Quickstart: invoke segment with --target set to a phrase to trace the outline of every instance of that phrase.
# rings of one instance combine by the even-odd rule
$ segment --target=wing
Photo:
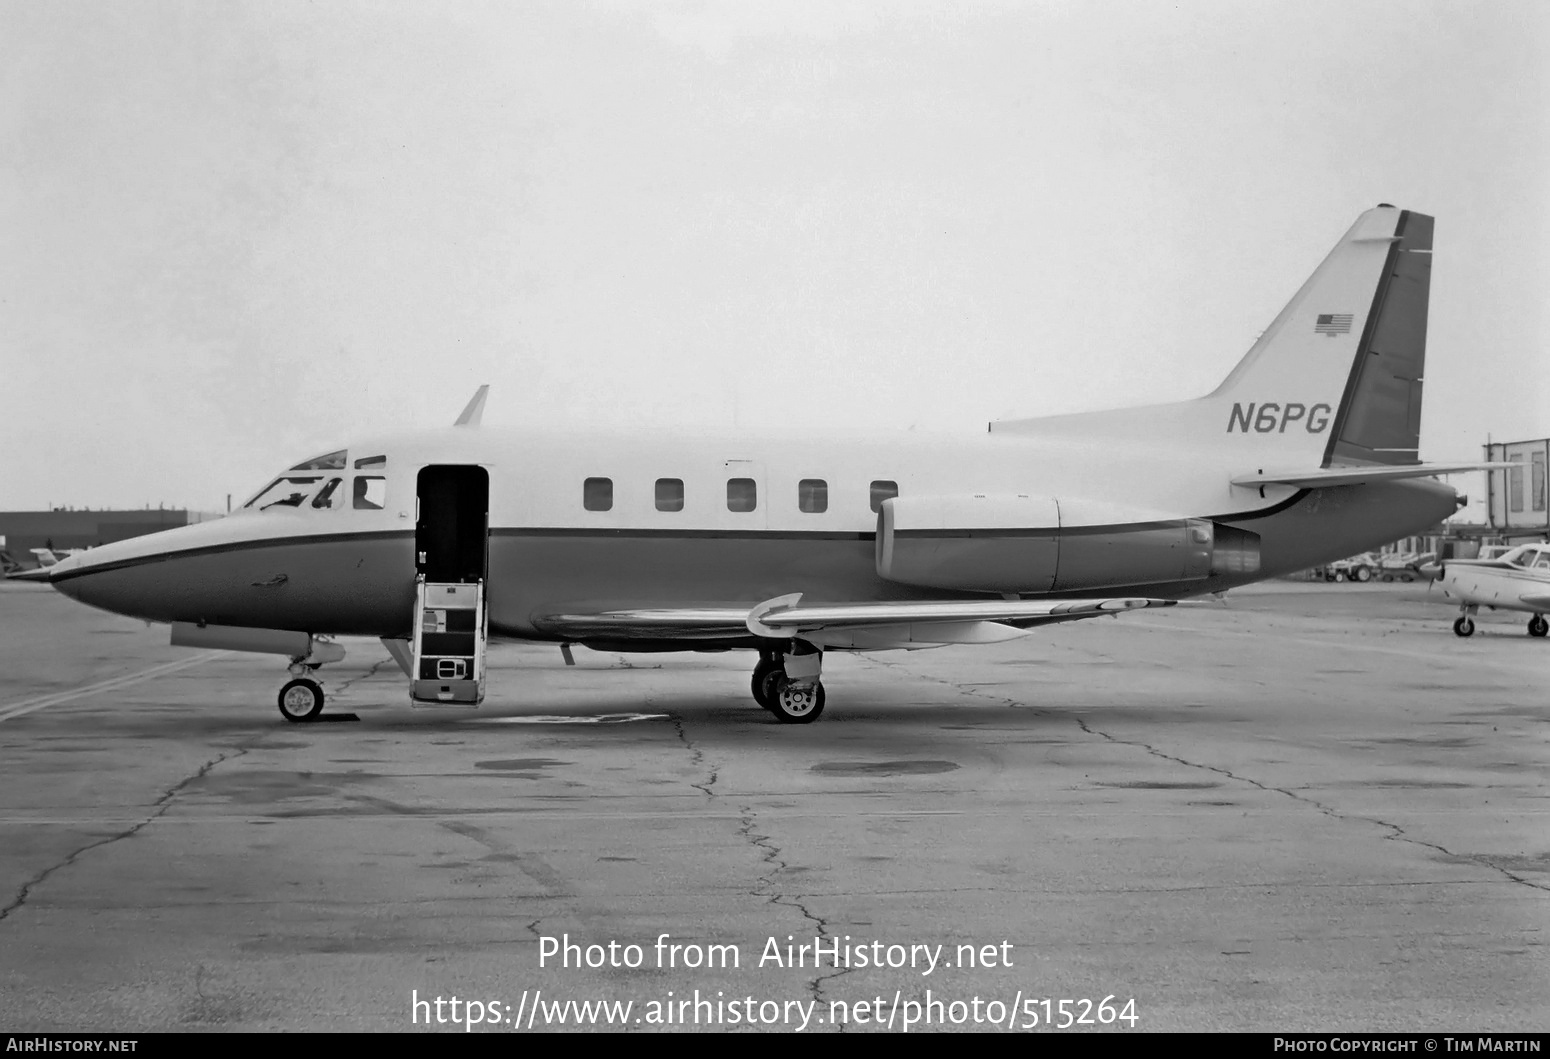
[[[707,641],[729,647],[756,638],[801,638],[825,647],[862,650],[935,647],[947,644],[993,642],[1017,637],[1037,626],[1173,605],[1177,601],[1146,598],[1098,598],[1067,600],[977,600],[940,602],[844,603],[801,606],[801,593],[774,598],[750,609],[727,607],[623,610],[585,614],[557,614],[535,618],[534,625],[545,633],[582,642]]]

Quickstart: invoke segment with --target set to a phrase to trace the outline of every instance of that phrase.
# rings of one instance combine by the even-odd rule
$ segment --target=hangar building
[[[201,521],[210,516],[182,509],[149,509],[145,510],[68,510],[0,512],[0,547],[18,557],[26,557],[30,549],[48,547],[59,549],[87,548]]]
[[[1524,441],[1489,443],[1484,447],[1486,460],[1520,463],[1521,467],[1489,473],[1487,477],[1487,520],[1492,530],[1505,538],[1544,538],[1550,531],[1550,507],[1547,503],[1547,465],[1550,461],[1550,438]]]

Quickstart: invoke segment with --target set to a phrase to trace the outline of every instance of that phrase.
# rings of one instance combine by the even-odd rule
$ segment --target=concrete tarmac
[[[828,657],[826,715],[810,726],[780,726],[749,699],[750,653],[607,656],[579,649],[570,669],[553,646],[493,648],[487,702],[477,711],[409,710],[404,679],[377,642],[349,640],[350,657],[324,671],[332,723],[285,724],[275,707],[283,659],[169,648],[166,629],[91,611],[39,585],[0,584],[0,1029],[46,1031],[463,1029],[536,1031],[587,1018],[568,1001],[630,1003],[591,1014],[598,1027],[836,1031],[1023,1028],[1085,1017],[1114,1030],[1550,1031],[1549,641],[1528,638],[1521,615],[1482,615],[1475,638],[1453,636],[1453,609],[1427,600],[1425,585],[1273,584],[1232,592],[1227,601],[1074,623],[994,646]]]

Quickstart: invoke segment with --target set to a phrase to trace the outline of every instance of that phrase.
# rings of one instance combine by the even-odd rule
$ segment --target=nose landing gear
[[[336,644],[314,641],[308,655],[292,656],[288,670],[293,679],[283,686],[278,697],[278,704],[281,715],[290,723],[312,722],[321,714],[325,701],[325,695],[320,683],[313,676],[323,663],[342,660],[345,651]]]
[[[289,722],[300,723],[314,720],[322,711],[325,699],[324,693],[319,683],[309,678],[296,678],[284,685],[278,696],[278,706],[283,717]]]
[[[1457,636],[1464,638],[1471,636],[1475,631],[1474,616],[1478,609],[1477,605],[1466,604],[1460,607],[1460,615],[1453,624],[1453,630]]]

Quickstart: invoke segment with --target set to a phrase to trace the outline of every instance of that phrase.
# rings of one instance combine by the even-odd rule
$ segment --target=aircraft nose
[[[50,568],[50,582],[57,591],[84,604],[132,617],[160,620],[169,600],[180,592],[179,579],[173,572],[174,549],[187,545],[207,523],[172,529],[99,546],[72,556]]]

